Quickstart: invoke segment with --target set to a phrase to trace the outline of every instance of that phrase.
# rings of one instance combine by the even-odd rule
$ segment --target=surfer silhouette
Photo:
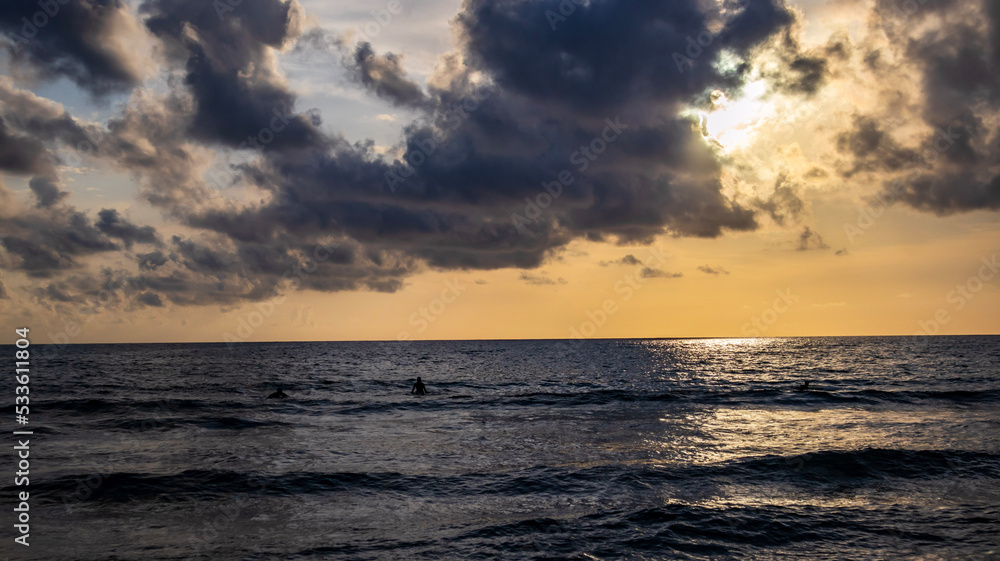
[[[416,382],[411,390],[411,394],[422,395],[426,395],[426,385],[422,382],[420,377],[418,375]]]
[[[284,393],[281,387],[279,386],[276,391],[271,394],[267,397],[267,399],[278,398],[278,399],[282,398],[286,398],[289,396],[288,395]]]
[[[805,382],[799,385],[797,389],[799,391],[805,391],[809,389],[809,381],[805,381]]]

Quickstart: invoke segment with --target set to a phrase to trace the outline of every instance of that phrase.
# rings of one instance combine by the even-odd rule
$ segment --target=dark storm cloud
[[[669,230],[681,235],[701,237],[719,237],[725,229],[740,231],[756,229],[757,223],[753,211],[727,200],[721,193],[721,184],[715,179],[704,181],[682,181],[670,173],[654,177],[624,170],[613,174],[603,174],[588,182],[590,189],[587,195],[594,201],[589,206],[567,213],[566,226],[578,232],[595,231],[616,236],[623,242],[649,242],[654,236]]]
[[[522,235],[510,220],[511,211],[518,209],[516,195],[463,192],[485,179],[500,188],[504,186],[504,175],[523,173],[514,168],[502,170],[497,164],[484,171],[461,162],[448,184],[432,183],[422,177],[409,182],[394,195],[387,189],[385,175],[389,167],[350,146],[343,146],[331,153],[320,149],[307,154],[271,154],[268,167],[257,171],[277,186],[274,200],[263,207],[246,209],[238,212],[214,211],[192,215],[191,224],[212,229],[242,241],[264,242],[268,232],[284,231],[304,241],[330,234],[346,236],[377,247],[395,248],[426,260],[433,266],[453,268],[495,268],[508,266],[533,267],[538,265],[560,234],[552,231],[552,223],[539,224],[535,237]],[[432,177],[445,172],[441,163],[428,162],[420,169]],[[472,194],[493,199],[494,205],[474,204],[465,197]],[[534,190],[526,182],[518,187],[526,194]]]
[[[29,91],[15,87],[9,79],[0,78],[0,110],[6,126],[20,133],[45,142],[61,142],[76,149],[80,142],[89,141],[100,136],[100,132],[96,126],[83,124],[67,112],[62,106],[47,99],[38,96]]]
[[[688,37],[705,31],[710,18],[695,1],[638,5],[606,1],[583,7],[553,33],[543,13],[557,2],[468,2],[459,18],[467,64],[446,60],[447,71],[426,94],[406,77],[398,57],[377,54],[366,44],[359,45],[348,65],[371,90],[397,104],[424,107],[429,117],[406,127],[402,160],[390,163],[374,154],[370,143],[349,144],[339,139],[321,138],[296,150],[269,151],[241,172],[274,195],[267,203],[238,209],[222,207],[188,214],[187,224],[225,235],[241,244],[266,244],[279,235],[306,242],[326,235],[343,236],[370,246],[394,250],[438,268],[487,269],[506,267],[533,268],[575,237],[645,243],[663,232],[712,238],[728,230],[756,229],[755,212],[723,197],[716,158],[689,120],[676,115],[679,106],[704,94],[706,88],[740,84],[744,69],[721,75],[713,64],[722,48],[742,54],[791,22],[791,15],[777,4],[759,2],[728,17],[712,40],[715,45],[690,65],[678,67],[672,53],[686,51]],[[564,170],[573,180],[561,186],[550,207],[535,215],[524,201],[536,199]],[[174,37],[169,25],[149,23],[158,36]],[[228,35],[244,36],[239,20],[230,20]],[[252,50],[232,60],[256,60],[261,56]],[[188,76],[205,74],[186,60]],[[189,57],[193,47],[180,41],[182,57]],[[474,82],[474,72],[495,81]],[[531,216],[530,223],[517,223],[516,216]],[[284,44],[287,33],[269,44]],[[202,21],[184,11],[186,20]],[[260,98],[250,89],[243,96]]]
[[[3,281],[2,277],[0,277],[0,299],[9,299],[9,293]]]
[[[990,0],[929,2],[906,10],[899,9],[891,0],[879,0],[876,7],[883,15],[880,22],[892,45],[901,45],[901,54],[920,74],[920,114],[930,131],[919,144],[903,150],[876,126],[860,121],[864,126],[849,134],[847,143],[855,154],[855,168],[866,170],[874,168],[893,171],[900,170],[900,161],[905,161],[903,169],[909,173],[885,184],[906,203],[920,210],[941,215],[979,210],[997,210],[1000,206],[1000,187],[995,165],[1000,159],[1000,144],[996,140],[999,131],[993,118],[1000,107],[1000,4]],[[859,149],[874,146],[875,158],[858,156]],[[880,55],[878,64],[888,65]]]
[[[140,294],[131,285],[129,272],[120,269],[102,268],[97,273],[85,272],[75,273],[52,281],[44,285],[36,284],[25,290],[42,304],[60,313],[70,314],[75,313],[87,313],[91,314],[109,310],[130,311],[148,305],[140,303],[136,297]]]
[[[184,266],[191,271],[214,274],[234,271],[238,265],[237,256],[223,249],[218,249],[176,236],[172,240],[172,244],[179,255]]]
[[[56,282],[45,286],[41,293],[49,299],[57,302],[70,303],[75,301],[75,291],[71,290],[68,283],[62,282]]]
[[[0,117],[0,170],[21,174],[42,173],[51,174],[53,169],[51,156],[42,142],[29,136],[17,135],[12,133],[6,124],[6,120]]]
[[[681,0],[669,2],[591,2],[580,6],[553,30],[546,12],[559,12],[560,1],[468,0],[458,18],[473,62],[493,74],[501,85],[543,102],[565,104],[592,112],[643,100],[674,100],[702,93],[707,88],[739,84],[738,76],[720,74],[713,65],[720,50],[727,48],[739,53],[745,52],[792,22],[792,16],[781,4],[767,0],[750,1],[714,35],[708,33],[709,17],[697,0]],[[691,52],[689,40],[704,31],[711,40],[709,48]],[[689,56],[690,63],[678,65],[673,53]]]
[[[1000,102],[1000,53],[997,49],[1000,17],[1000,8],[991,0],[981,0],[977,2],[970,2],[966,8],[972,10],[969,18],[940,18],[940,26],[908,45],[908,54],[923,67],[923,87],[928,101],[925,116],[933,121],[949,120],[964,111],[972,102],[981,101],[996,107]],[[914,16],[931,16],[932,10],[927,10]],[[961,12],[962,8],[956,6],[953,10]]]
[[[899,145],[892,137],[876,120],[869,117],[855,116],[853,130],[841,133],[837,139],[837,147],[839,151],[852,157],[852,166],[841,173],[846,177],[850,177],[860,172],[883,171],[899,171],[919,160],[919,154],[914,150],[905,148]]]
[[[188,122],[191,134],[202,141],[221,143],[230,147],[257,149],[286,149],[315,144],[322,138],[312,117],[294,113],[296,95],[287,89],[269,58],[270,50],[282,47],[298,35],[299,6],[295,1],[265,0],[246,0],[226,11],[218,12],[219,2],[206,2],[202,0],[149,0],[141,6],[147,28],[166,44],[169,56],[185,69],[185,84],[194,97],[195,109]]]
[[[140,257],[140,272],[136,275],[129,275],[125,285],[131,297],[138,298],[145,293],[152,292],[175,304],[184,305],[204,305],[211,304],[232,305],[244,302],[262,300],[276,296],[279,291],[280,277],[248,269],[234,256],[226,256],[221,248],[177,238],[172,240],[176,255],[167,256],[157,252]]]
[[[161,244],[155,229],[150,226],[138,226],[125,219],[114,209],[102,209],[98,214],[98,221],[94,224],[98,230],[109,237],[120,239],[128,250],[135,243],[141,243],[157,245]]]
[[[136,297],[137,301],[148,306],[155,307],[163,307],[164,303],[159,294],[152,292],[146,292],[140,294]]]
[[[924,174],[902,182],[902,190],[899,194],[900,199],[915,208],[944,216],[956,213],[980,210],[1000,210],[1000,175],[982,175],[970,170],[939,174]]]
[[[167,94],[136,95],[108,124],[97,153],[138,176],[144,198],[200,234],[173,238],[162,251],[136,255],[138,272],[127,279],[132,303],[148,293],[174,304],[231,304],[267,298],[283,289],[394,291],[422,267],[458,269],[535,268],[575,238],[642,244],[661,234],[709,237],[757,227],[756,210],[723,196],[719,159],[688,118],[678,115],[684,106],[704,102],[712,88],[739,88],[751,66],[716,64],[722,51],[743,58],[793,23],[781,1],[761,0],[720,11],[696,0],[633,3],[613,1],[587,3],[553,31],[544,13],[559,1],[468,0],[458,18],[462,54],[449,56],[426,90],[407,77],[401,58],[358,45],[347,62],[348,69],[368,90],[392,103],[421,110],[421,117],[405,128],[398,161],[379,155],[370,140],[353,143],[321,132],[317,115],[295,112],[296,97],[273,64],[276,48],[334,46],[342,53],[343,43],[317,31],[299,39],[300,9],[295,1],[247,0],[218,13],[218,3],[195,0],[148,0],[138,8],[178,80],[169,83]],[[199,146],[260,149],[250,162],[226,169],[225,186],[245,181],[267,193],[255,204],[213,200],[204,179],[204,151]],[[127,223],[108,210],[92,229],[107,244],[155,243],[155,231]],[[73,267],[77,253],[52,250],[57,259],[45,270]],[[71,126],[63,132],[53,125],[46,142],[68,142]],[[776,199],[767,213],[786,215],[792,200]],[[307,274],[288,274],[308,267],[315,247],[328,248]],[[694,37],[710,42],[697,53],[688,52]],[[675,276],[649,268],[646,276]],[[679,65],[677,54],[691,59]]]
[[[29,276],[43,278],[51,277],[58,272],[79,267],[77,258],[89,255],[120,250],[118,246],[93,226],[87,216],[70,208],[38,209],[45,212],[29,213],[23,212],[16,216],[4,219],[0,226],[0,242],[9,254],[18,257],[12,268],[25,271]]]
[[[61,191],[55,183],[49,179],[44,177],[34,177],[29,182],[29,187],[34,194],[37,200],[38,207],[49,207],[54,205],[69,195],[68,192]]]
[[[391,53],[380,55],[376,54],[369,43],[363,42],[356,47],[348,67],[353,71],[353,76],[372,92],[396,105],[419,107],[425,105],[427,101],[423,92],[418,84],[407,78],[399,57]]]
[[[292,35],[292,3],[248,2],[241,6],[249,11],[231,14],[221,23],[215,12],[199,12],[195,7],[211,7],[211,3],[151,2],[144,7],[151,30],[166,38],[171,55],[185,70],[183,82],[171,81],[167,95],[137,97],[108,123],[107,131],[89,131],[26,92],[1,83],[3,109],[17,119],[18,130],[34,128],[35,136],[15,137],[8,133],[8,167],[22,173],[48,172],[52,167],[45,143],[88,141],[97,155],[112,158],[125,170],[138,174],[147,200],[187,222],[214,219],[211,211],[198,210],[211,192],[204,185],[198,165],[199,147],[190,142],[189,130],[208,127],[211,142],[235,143],[231,133],[244,124],[257,122],[263,116],[274,137],[273,147],[304,143],[321,154],[330,141],[317,131],[315,117],[290,114],[294,97],[267,67],[270,49]],[[122,290],[128,290],[130,301],[150,306],[149,293],[180,304],[233,304],[273,297],[284,285],[302,289],[396,291],[420,266],[414,259],[390,248],[364,248],[353,242],[323,246],[322,257],[310,267],[307,255],[317,244],[310,245],[308,238],[330,238],[321,226],[300,239],[290,237],[277,220],[265,214],[247,219],[250,230],[273,219],[280,230],[257,244],[252,235],[242,238],[236,231],[230,242],[203,243],[181,238],[171,239],[171,252],[159,251],[136,256],[140,274],[122,279]],[[40,278],[83,266],[80,256],[122,249],[110,239],[119,239],[126,248],[135,243],[160,244],[154,229],[126,221],[113,210],[104,209],[95,223],[69,208],[59,216],[34,217],[37,228],[6,222],[1,234],[13,266]],[[227,100],[215,99],[198,85],[208,79],[230,92]],[[53,283],[53,290],[71,299],[84,294],[73,286]],[[358,148],[344,144],[338,149],[353,157]],[[221,121],[203,125],[206,110]],[[38,184],[37,189],[45,198],[54,195]],[[254,183],[265,177],[246,170]],[[371,167],[372,161],[361,159],[356,164]],[[294,215],[278,216],[294,223]],[[263,145],[270,139],[257,135]]]
[[[108,42],[109,38],[121,35],[123,23],[131,18],[126,3],[120,0],[80,0],[41,2],[34,0],[6,0],[0,4],[0,30],[7,42],[6,46],[14,62],[29,67],[31,72],[47,78],[65,77],[96,96],[129,89],[139,82],[134,63],[130,61],[128,52]]]
[[[362,251],[360,245],[348,242],[323,244],[314,246],[296,246],[280,243],[261,244],[250,242],[233,242],[219,239],[192,240],[174,236],[170,242],[173,251],[168,255],[161,251],[138,255],[140,274],[128,277],[127,287],[132,294],[139,295],[147,291],[158,293],[167,301],[178,305],[237,304],[274,298],[289,288],[322,291],[363,290],[394,292],[402,286],[403,279],[416,271],[417,265],[410,259],[389,252],[372,250]]]
[[[157,250],[149,253],[137,255],[138,265],[140,270],[152,271],[166,264],[169,258],[161,251]]]
[[[69,218],[69,223],[60,229],[49,226],[51,229],[43,232],[52,243],[53,247],[63,247],[68,252],[82,253],[110,251],[118,250],[118,246],[111,241],[92,226],[89,219],[82,213],[74,212]]]
[[[751,49],[767,39],[773,34],[786,28],[793,23],[794,18],[782,2],[774,0],[755,1],[751,0],[737,0],[736,4],[743,7],[719,34],[724,45],[739,51]]]
[[[69,194],[61,190],[54,163],[60,163],[53,154],[58,148],[69,147],[97,154],[101,152],[102,134],[96,126],[82,124],[73,118],[59,105],[14,87],[6,79],[0,82],[0,169],[21,174],[38,174],[29,181],[29,187],[36,200],[36,209],[17,209],[8,196],[7,215],[0,223],[0,241],[11,260],[4,266],[23,271],[33,278],[51,278],[71,270],[83,270],[86,266],[86,257],[98,254],[116,252],[122,249],[112,238],[120,238],[129,247],[133,241],[148,241],[156,235],[153,229],[114,219],[116,215],[103,214],[98,222],[63,202]],[[60,292],[44,292],[50,296],[70,294],[65,289]],[[71,152],[70,156],[79,158],[79,152]]]
[[[14,87],[8,79],[0,78],[0,169],[14,173],[36,175],[28,184],[40,207],[50,207],[69,195],[59,189],[56,164],[63,163],[56,156],[54,150],[60,145],[73,148],[77,151],[96,151],[97,145],[89,139],[99,132],[95,126],[85,126],[81,124],[57,104],[26,91]]]
[[[113,210],[103,210],[96,219],[62,202],[69,194],[61,190],[54,163],[67,163],[74,166],[82,163],[82,156],[90,154],[96,157],[123,153],[123,140],[95,125],[81,122],[69,115],[60,105],[13,86],[9,80],[0,79],[0,154],[0,169],[23,174],[37,174],[28,183],[37,203],[35,210],[16,209],[0,223],[0,242],[11,258],[5,266],[22,271],[34,278],[53,278],[70,271],[87,271],[87,257],[121,251],[136,242],[159,244],[153,227],[137,225],[123,219]],[[50,288],[36,294],[59,301],[68,301],[86,294],[80,286],[88,273],[74,273],[75,283],[51,283]],[[63,162],[54,156],[57,150],[63,150]],[[148,133],[153,129],[146,127],[143,132]]]
[[[876,115],[861,115],[835,138],[843,176],[904,174],[947,134],[934,166],[924,166],[898,192],[905,203],[938,214],[1000,208],[995,162],[1000,160],[995,124],[982,110],[1000,104],[1000,5],[983,0],[927,2],[908,18],[889,21],[897,0],[880,0],[878,13],[889,40],[885,55],[840,37],[807,52],[796,42],[793,15],[780,0],[717,3],[688,0],[666,2],[466,0],[456,22],[460,45],[425,88],[407,76],[402,58],[362,43],[346,53],[345,65],[355,80],[376,96],[421,115],[404,130],[399,159],[380,155],[370,140],[353,143],[322,131],[317,113],[303,112],[274,62],[276,49],[325,49],[343,56],[345,42],[320,29],[300,35],[301,9],[295,1],[258,0],[224,3],[201,0],[147,0],[138,8],[173,76],[165,94],[138,94],[99,131],[0,80],[0,170],[35,177],[33,223],[4,219],[0,239],[15,267],[40,278],[80,267],[84,257],[158,241],[155,230],[125,221],[109,209],[95,220],[60,203],[56,152],[90,141],[96,154],[137,175],[145,199],[198,233],[171,239],[158,250],[135,255],[134,270],[49,284],[48,298],[66,302],[114,281],[130,306],[233,304],[269,298],[284,289],[398,291],[406,277],[426,268],[479,269],[539,267],[573,239],[624,243],[647,242],[659,234],[711,237],[758,228],[758,217],[765,214],[779,225],[799,224],[805,207],[795,185],[781,177],[769,198],[740,204],[723,195],[720,158],[680,110],[706,101],[712,89],[739,90],[751,70],[749,58],[763,46],[775,50],[777,73],[770,77],[774,89],[787,96],[812,97],[851,61],[864,58],[870,69],[900,64],[921,71],[921,95],[912,96],[931,132],[917,145]],[[127,16],[124,4],[108,0],[74,0],[16,56],[20,65],[44,76],[67,76],[95,95],[127,89],[136,82],[132,61],[112,48]],[[223,187],[246,182],[265,193],[251,205],[219,200],[206,182],[206,147],[258,151],[249,163],[224,168]],[[0,9],[0,28],[10,39],[12,13],[38,5],[20,0]],[[806,226],[797,240],[798,250],[827,248],[821,237]],[[555,22],[547,14],[570,4],[574,12]],[[524,282],[558,283],[543,275],[524,273]],[[646,277],[677,277],[658,269],[645,268]],[[722,53],[733,56],[734,64],[719,64]]]
[[[34,277],[47,277],[52,276],[53,272],[60,269],[69,269],[74,265],[74,261],[68,256],[62,255],[49,248],[29,240],[5,235],[0,242],[9,253],[20,258],[20,262],[16,267]]]

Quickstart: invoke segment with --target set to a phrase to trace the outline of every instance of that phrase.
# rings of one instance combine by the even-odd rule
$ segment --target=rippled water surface
[[[314,343],[73,346],[60,350],[41,348],[32,379],[32,544],[28,558],[63,559],[779,559],[1000,559],[1000,338],[996,337],[809,339]],[[431,394],[420,397],[408,394],[416,375],[423,377]],[[280,384],[291,397],[283,401],[263,399]],[[4,470],[11,473],[11,455],[3,455]],[[795,391],[807,379],[809,391]]]

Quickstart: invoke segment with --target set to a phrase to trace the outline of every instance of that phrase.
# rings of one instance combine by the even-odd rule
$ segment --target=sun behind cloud
[[[756,140],[761,130],[774,115],[774,108],[764,97],[767,85],[762,79],[747,85],[738,99],[730,99],[723,90],[713,90],[710,95],[711,108],[707,111],[697,113],[703,136],[712,144],[717,146],[727,153],[747,148]]]

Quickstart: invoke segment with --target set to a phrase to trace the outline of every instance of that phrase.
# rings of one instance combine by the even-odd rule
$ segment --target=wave
[[[370,399],[358,399],[363,393],[332,392],[329,399],[310,394],[308,398],[293,398],[285,401],[245,400],[214,401],[202,399],[118,400],[96,398],[84,399],[68,399],[40,402],[39,408],[55,415],[113,415],[116,421],[102,421],[110,430],[132,430],[144,423],[156,428],[173,427],[179,424],[194,424],[208,428],[237,429],[254,428],[272,423],[247,420],[241,412],[251,410],[280,411],[306,415],[346,415],[375,414],[410,410],[433,411],[526,407],[565,408],[594,407],[618,403],[688,403],[704,405],[815,406],[819,405],[864,406],[924,405],[930,402],[961,404],[1000,402],[1000,390],[970,391],[933,391],[845,390],[817,389],[798,391],[785,388],[758,388],[731,390],[677,388],[669,391],[640,391],[625,389],[597,389],[589,391],[545,391],[514,393],[446,390],[418,398],[412,398],[403,392],[374,391]],[[181,422],[170,417],[191,416],[200,411],[206,412],[202,418]]]
[[[120,420],[116,419],[107,419],[94,423],[93,426],[106,430],[113,430],[133,432],[160,431],[166,431],[184,427],[193,426],[213,430],[247,430],[268,427],[289,426],[289,423],[275,420],[262,421],[236,417],[221,417],[210,416],[206,417],[182,418],[140,418]]]
[[[769,388],[731,391],[715,391],[680,389],[662,392],[639,392],[631,390],[597,390],[586,392],[540,392],[498,395],[483,397],[477,394],[429,395],[417,401],[350,401],[332,402],[331,414],[354,414],[416,409],[435,410],[501,407],[568,407],[597,406],[620,402],[683,402],[703,404],[813,405],[821,404],[862,405],[897,404],[917,404],[933,401],[968,403],[1000,401],[1000,390],[974,391],[885,391],[881,390],[837,391],[816,390],[802,391]]]
[[[869,448],[855,451],[821,451],[800,455],[755,457],[708,465],[642,466],[613,464],[579,469],[546,466],[506,473],[478,473],[448,476],[402,474],[394,472],[372,473],[338,472],[292,472],[280,474],[218,470],[187,470],[170,476],[139,473],[79,474],[32,482],[32,486],[43,499],[71,496],[84,481],[100,480],[86,500],[106,502],[119,502],[147,499],[162,501],[211,500],[234,495],[306,495],[348,491],[394,492],[424,497],[500,495],[511,496],[585,493],[592,495],[608,491],[609,485],[643,491],[651,485],[691,484],[696,481],[742,481],[749,485],[779,480],[808,487],[820,484],[837,486],[868,483],[872,480],[897,479],[923,480],[973,478],[1000,478],[1000,454],[948,450],[898,450]],[[3,492],[12,492],[14,488],[6,487]]]
[[[86,399],[68,399],[38,402],[39,408],[48,412],[88,414],[97,413],[117,413],[125,411],[157,411],[166,414],[175,414],[181,412],[202,409],[243,409],[260,407],[255,403],[232,401],[212,401],[197,399],[122,400],[88,398]]]
[[[815,390],[793,392],[788,398],[799,398],[833,402],[886,403],[916,404],[921,402],[937,400],[955,402],[990,402],[1000,400],[1000,390],[966,391],[957,390],[945,391],[898,391],[876,390],[840,391]]]
[[[791,456],[774,456],[743,460],[726,469],[733,474],[765,474],[784,473],[788,476],[818,481],[844,482],[850,480],[895,478],[916,479],[942,477],[1000,477],[1000,455],[991,453],[954,450],[908,450],[868,448],[854,451],[821,451]]]
[[[987,550],[980,544],[956,544],[953,536],[939,529],[943,520],[985,535],[991,533],[993,520],[986,518],[976,519],[950,513],[922,513],[906,508],[909,521],[929,530],[901,528],[899,522],[900,510],[895,508],[867,512],[867,520],[859,520],[851,507],[816,508],[772,505],[760,506],[730,505],[725,509],[693,505],[670,504],[655,507],[605,510],[579,515],[548,516],[508,514],[501,520],[480,521],[473,519],[449,527],[457,531],[433,540],[415,540],[366,537],[336,544],[299,550],[292,555],[297,558],[326,558],[332,555],[346,555],[352,558],[377,558],[378,552],[409,553],[408,557],[447,559],[564,559],[574,561],[589,561],[627,558],[712,559],[736,559],[761,558],[762,548],[811,545],[820,552],[807,557],[822,559],[844,559],[845,543],[862,550],[899,554],[914,553],[906,546],[917,541],[927,547],[946,543],[952,553],[963,550],[963,559],[986,558],[975,553]]]

